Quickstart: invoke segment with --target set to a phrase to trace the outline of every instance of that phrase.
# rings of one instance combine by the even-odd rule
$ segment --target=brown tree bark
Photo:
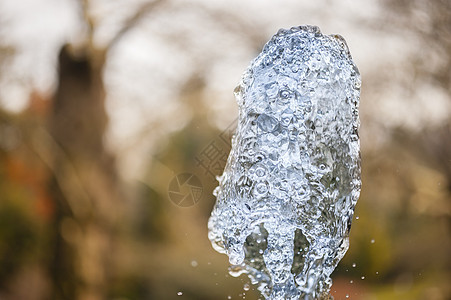
[[[114,162],[114,156],[106,149],[103,141],[108,119],[105,109],[105,92],[103,82],[103,69],[108,51],[112,48],[149,13],[166,1],[156,0],[144,3],[136,9],[108,44],[103,48],[94,47],[94,35],[95,21],[89,13],[89,0],[84,0],[79,3],[88,29],[88,33],[85,46],[77,51],[71,51],[69,46],[62,47],[59,57],[58,86],[53,100],[49,123],[51,138],[53,160],[50,167],[54,175],[49,183],[49,190],[55,202],[56,211],[54,222],[54,258],[51,269],[54,285],[54,299],[73,299],[94,300],[107,298],[112,265],[112,252],[114,245],[116,224],[121,211],[121,193],[117,171]]]
[[[114,246],[115,230],[120,205],[121,193],[113,156],[105,147],[103,141],[108,118],[104,106],[105,96],[102,75],[102,71],[105,61],[105,52],[86,52],[76,57],[65,45],[59,54],[59,80],[57,89],[53,100],[49,123],[49,131],[54,141],[53,158],[53,175],[48,187],[55,202],[56,211],[54,222],[54,258],[51,269],[54,285],[54,299],[106,299],[108,291],[108,284]]]

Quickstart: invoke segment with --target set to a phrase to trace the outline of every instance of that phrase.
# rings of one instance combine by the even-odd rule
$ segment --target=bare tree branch
[[[215,8],[207,7],[204,5],[197,3],[186,3],[180,2],[176,8],[177,9],[186,11],[190,10],[198,13],[202,13],[205,18],[213,23],[221,26],[224,31],[229,31],[241,36],[254,49],[260,50],[266,41],[267,37],[267,34],[261,30],[262,24],[253,22],[247,19],[242,18],[239,14],[233,13],[235,12]]]
[[[67,201],[71,211],[78,220],[83,220],[88,216],[93,204],[93,202],[80,179],[75,167],[62,147],[58,144],[50,133],[44,127],[38,127],[31,136],[31,150],[34,151],[54,175],[60,189]],[[65,161],[64,168],[55,168],[53,161],[55,156],[58,156]]]
[[[266,33],[261,30],[260,29],[261,24],[255,24],[244,18],[242,18],[238,15],[229,11],[208,9],[204,7],[199,7],[200,9],[204,9],[204,13],[209,17],[215,22],[223,26],[224,30],[228,30],[236,33],[241,34],[242,38],[251,45],[251,47],[255,49],[260,51],[266,41],[267,37]]]
[[[91,44],[92,46],[93,35],[95,24],[95,22],[92,16],[89,12],[89,0],[81,0],[81,8],[82,14],[88,28],[88,36],[89,44]]]
[[[105,50],[111,49],[121,38],[138,24],[142,19],[144,17],[153,10],[164,2],[166,0],[155,0],[151,2],[147,2],[141,5],[135,12],[125,23],[125,24],[113,38],[107,46]]]

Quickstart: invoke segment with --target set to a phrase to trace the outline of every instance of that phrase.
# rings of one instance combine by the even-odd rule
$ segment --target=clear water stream
[[[359,117],[358,112],[361,80],[359,72],[352,59],[344,39],[337,35],[323,35],[316,26],[301,26],[286,30],[280,30],[264,47],[262,52],[251,62],[235,92],[239,108],[239,118],[237,130],[232,140],[232,148],[225,169],[215,193],[217,200],[209,221],[209,238],[217,251],[227,254],[231,265],[230,273],[235,276],[245,273],[266,299],[327,299],[332,282],[330,276],[349,247],[348,239],[355,206],[359,196],[361,184],[360,167]]]

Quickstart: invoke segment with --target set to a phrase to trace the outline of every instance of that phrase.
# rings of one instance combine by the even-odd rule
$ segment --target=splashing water
[[[209,237],[216,250],[229,256],[231,274],[237,276],[245,272],[266,299],[307,299],[330,298],[329,293],[332,282],[330,275],[348,249],[348,237],[355,206],[360,192],[360,150],[358,130],[359,124],[358,109],[361,83],[359,74],[343,38],[337,35],[323,35],[316,26],[302,26],[286,30],[280,30],[264,47],[262,53],[252,61],[235,92],[239,108],[239,122],[225,169],[215,193],[217,200],[209,221]]]

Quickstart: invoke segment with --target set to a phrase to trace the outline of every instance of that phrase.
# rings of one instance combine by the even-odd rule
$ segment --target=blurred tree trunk
[[[52,105],[49,123],[49,130],[57,147],[53,152],[53,176],[49,184],[49,189],[56,204],[54,242],[54,259],[51,269],[54,285],[54,299],[105,299],[107,295],[109,278],[115,234],[115,225],[120,204],[120,194],[117,172],[115,168],[113,155],[106,150],[103,142],[107,121],[107,116],[104,105],[105,97],[102,75],[106,51],[87,51],[78,56],[72,53],[68,46],[63,46],[59,56],[59,81]]]
[[[445,0],[422,1],[418,0],[385,0],[381,3],[386,5],[387,11],[391,13],[387,15],[385,24],[389,24],[390,30],[394,28],[402,28],[419,39],[424,46],[410,58],[411,65],[406,67],[409,73],[414,71],[415,77],[419,80],[427,81],[431,84],[442,88],[451,101],[451,1]],[[424,129],[421,133],[414,135],[409,132],[397,132],[407,137],[403,141],[412,145],[412,149],[417,149],[417,155],[428,161],[435,168],[446,176],[448,190],[451,194],[451,120],[450,118],[441,125]],[[409,82],[409,87],[414,94],[419,84]]]
[[[105,47],[97,47],[94,42],[94,33],[97,21],[90,13],[90,0],[81,0],[80,7],[89,32],[84,45],[76,51],[67,46],[63,46],[59,55],[58,84],[52,105],[49,123],[49,130],[53,140],[52,178],[49,183],[49,189],[55,202],[56,211],[54,222],[54,259],[50,270],[54,285],[54,299],[78,299],[89,300],[106,299],[109,295],[109,283],[112,272],[112,253],[114,249],[116,225],[121,209],[121,195],[120,184],[113,156],[104,146],[104,136],[108,120],[105,108],[105,93],[103,81],[103,69],[106,62],[107,52],[112,48],[151,11],[166,0],[156,0],[142,3],[126,21],[117,33]]]

